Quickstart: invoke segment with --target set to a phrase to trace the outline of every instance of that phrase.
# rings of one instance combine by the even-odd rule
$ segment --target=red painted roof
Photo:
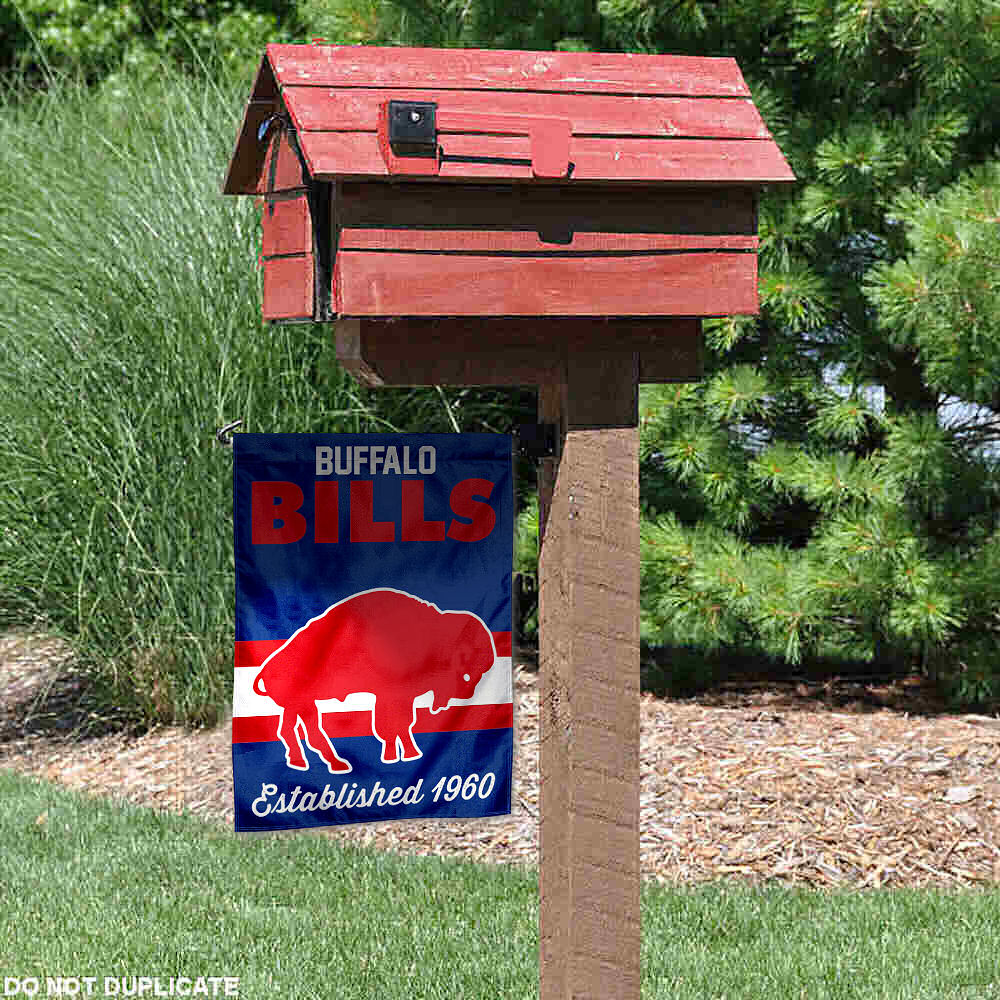
[[[269,137],[258,139],[258,128],[274,113],[288,114],[309,171],[317,179],[377,177],[389,175],[377,135],[379,106],[390,99],[436,101],[442,122],[458,123],[437,129],[443,156],[440,178],[485,180],[531,180],[531,138],[473,125],[479,115],[519,115],[569,120],[571,178],[560,183],[610,182],[748,185],[793,181],[795,177],[757,112],[736,62],[731,59],[625,54],[303,45],[269,45],[262,61],[224,185],[225,194],[259,193]]]

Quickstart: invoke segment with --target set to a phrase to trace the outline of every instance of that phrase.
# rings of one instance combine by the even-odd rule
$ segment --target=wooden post
[[[539,481],[542,540],[539,573],[541,703],[540,948],[540,1000],[639,1000],[640,989],[639,768],[639,550],[637,402],[639,357],[633,350],[568,350],[558,379],[539,388],[540,420],[557,423],[557,459],[543,461]]]

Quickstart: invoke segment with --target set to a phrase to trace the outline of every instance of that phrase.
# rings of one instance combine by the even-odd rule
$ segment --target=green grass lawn
[[[0,772],[0,977],[38,977],[45,996],[45,976],[97,976],[94,995],[103,995],[104,976],[239,977],[239,996],[249,1000],[268,998],[459,1000],[533,997],[537,995],[537,886],[533,872],[429,859],[405,859],[373,851],[338,846],[319,835],[242,837],[200,821],[87,799],[60,788]],[[643,998],[808,1000],[983,1000],[1000,997],[1000,891],[885,891],[824,893],[802,889],[722,885],[677,890],[648,885],[643,898]]]

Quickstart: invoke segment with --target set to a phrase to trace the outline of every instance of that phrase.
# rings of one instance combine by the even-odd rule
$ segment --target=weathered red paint
[[[605,93],[628,95],[647,93],[699,97],[709,93],[732,97],[750,97],[750,93],[734,59],[611,53],[460,49],[382,48],[363,46],[311,46],[271,44],[266,52],[282,85],[381,87],[390,88],[412,86],[418,80],[422,86],[459,89]]]
[[[408,315],[415,316],[464,315],[555,316],[592,314],[602,310],[613,315],[718,315],[754,313],[757,309],[756,258],[754,254],[718,252],[629,256],[538,256],[531,259],[530,281],[525,279],[524,257],[467,254],[375,253],[340,251],[334,280],[339,312],[351,316]],[[405,285],[397,279],[402,272],[409,276]]]
[[[264,318],[268,320],[307,320],[314,315],[314,264],[312,254],[301,254],[293,256],[284,256],[263,260],[263,302]]]
[[[558,116],[570,122],[576,135],[657,136],[663,138],[771,139],[770,134],[753,104],[749,100],[720,97],[686,98],[672,97],[492,90],[454,91],[424,88],[416,80],[413,86],[392,89],[393,100],[432,101],[454,114],[481,113]],[[386,101],[385,91],[373,88],[304,87],[286,86],[281,94],[298,132],[374,132],[377,128],[380,105]]]
[[[224,187],[227,193],[263,193],[270,205],[263,218],[265,258],[314,254],[297,265],[285,263],[266,270],[264,312],[268,319],[332,320],[352,316],[709,316],[756,311],[756,191],[763,184],[788,182],[794,177],[762,120],[734,60],[618,54],[273,45],[266,49]],[[395,99],[436,103],[436,148],[427,156],[399,155],[388,139],[388,104]],[[304,194],[322,189],[330,191],[325,203]],[[280,288],[277,279],[300,283],[296,290]],[[275,206],[300,194],[297,208]],[[312,238],[306,245],[300,228],[307,222]],[[665,190],[676,192],[669,206],[662,201]]]
[[[311,250],[312,242],[311,221],[306,197],[302,195],[286,199],[273,199],[265,203],[263,207],[264,216],[262,252],[265,258],[295,254],[304,254]]]
[[[487,253],[509,252],[545,254],[630,252],[727,250],[736,251],[755,251],[760,243],[756,236],[734,235],[710,236],[690,236],[681,234],[607,233],[570,232],[564,237],[544,239],[537,231],[442,230],[434,231],[407,229],[343,228],[340,233],[339,250],[373,250],[411,252],[452,252]]]
[[[571,182],[711,184],[755,185],[790,179],[784,159],[773,143],[740,139],[654,138],[605,138],[574,135],[570,141]],[[426,172],[446,179],[532,181],[530,139],[524,136],[468,134],[443,135],[440,145],[445,155],[437,169],[427,168]],[[381,153],[375,132],[319,132],[304,134],[303,150],[311,173],[318,179],[389,177],[390,172]],[[419,158],[412,158],[411,174],[418,174]]]
[[[306,179],[303,173],[301,160],[291,141],[291,134],[278,123],[272,123],[263,138],[256,140],[258,144],[266,144],[267,154],[255,186],[256,193],[267,194],[274,192],[305,191]]]

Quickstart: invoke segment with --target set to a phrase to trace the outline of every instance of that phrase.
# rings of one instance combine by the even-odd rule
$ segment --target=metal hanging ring
[[[233,448],[232,432],[243,424],[243,419],[238,419],[228,423],[216,431],[216,439],[219,445],[228,448]]]

